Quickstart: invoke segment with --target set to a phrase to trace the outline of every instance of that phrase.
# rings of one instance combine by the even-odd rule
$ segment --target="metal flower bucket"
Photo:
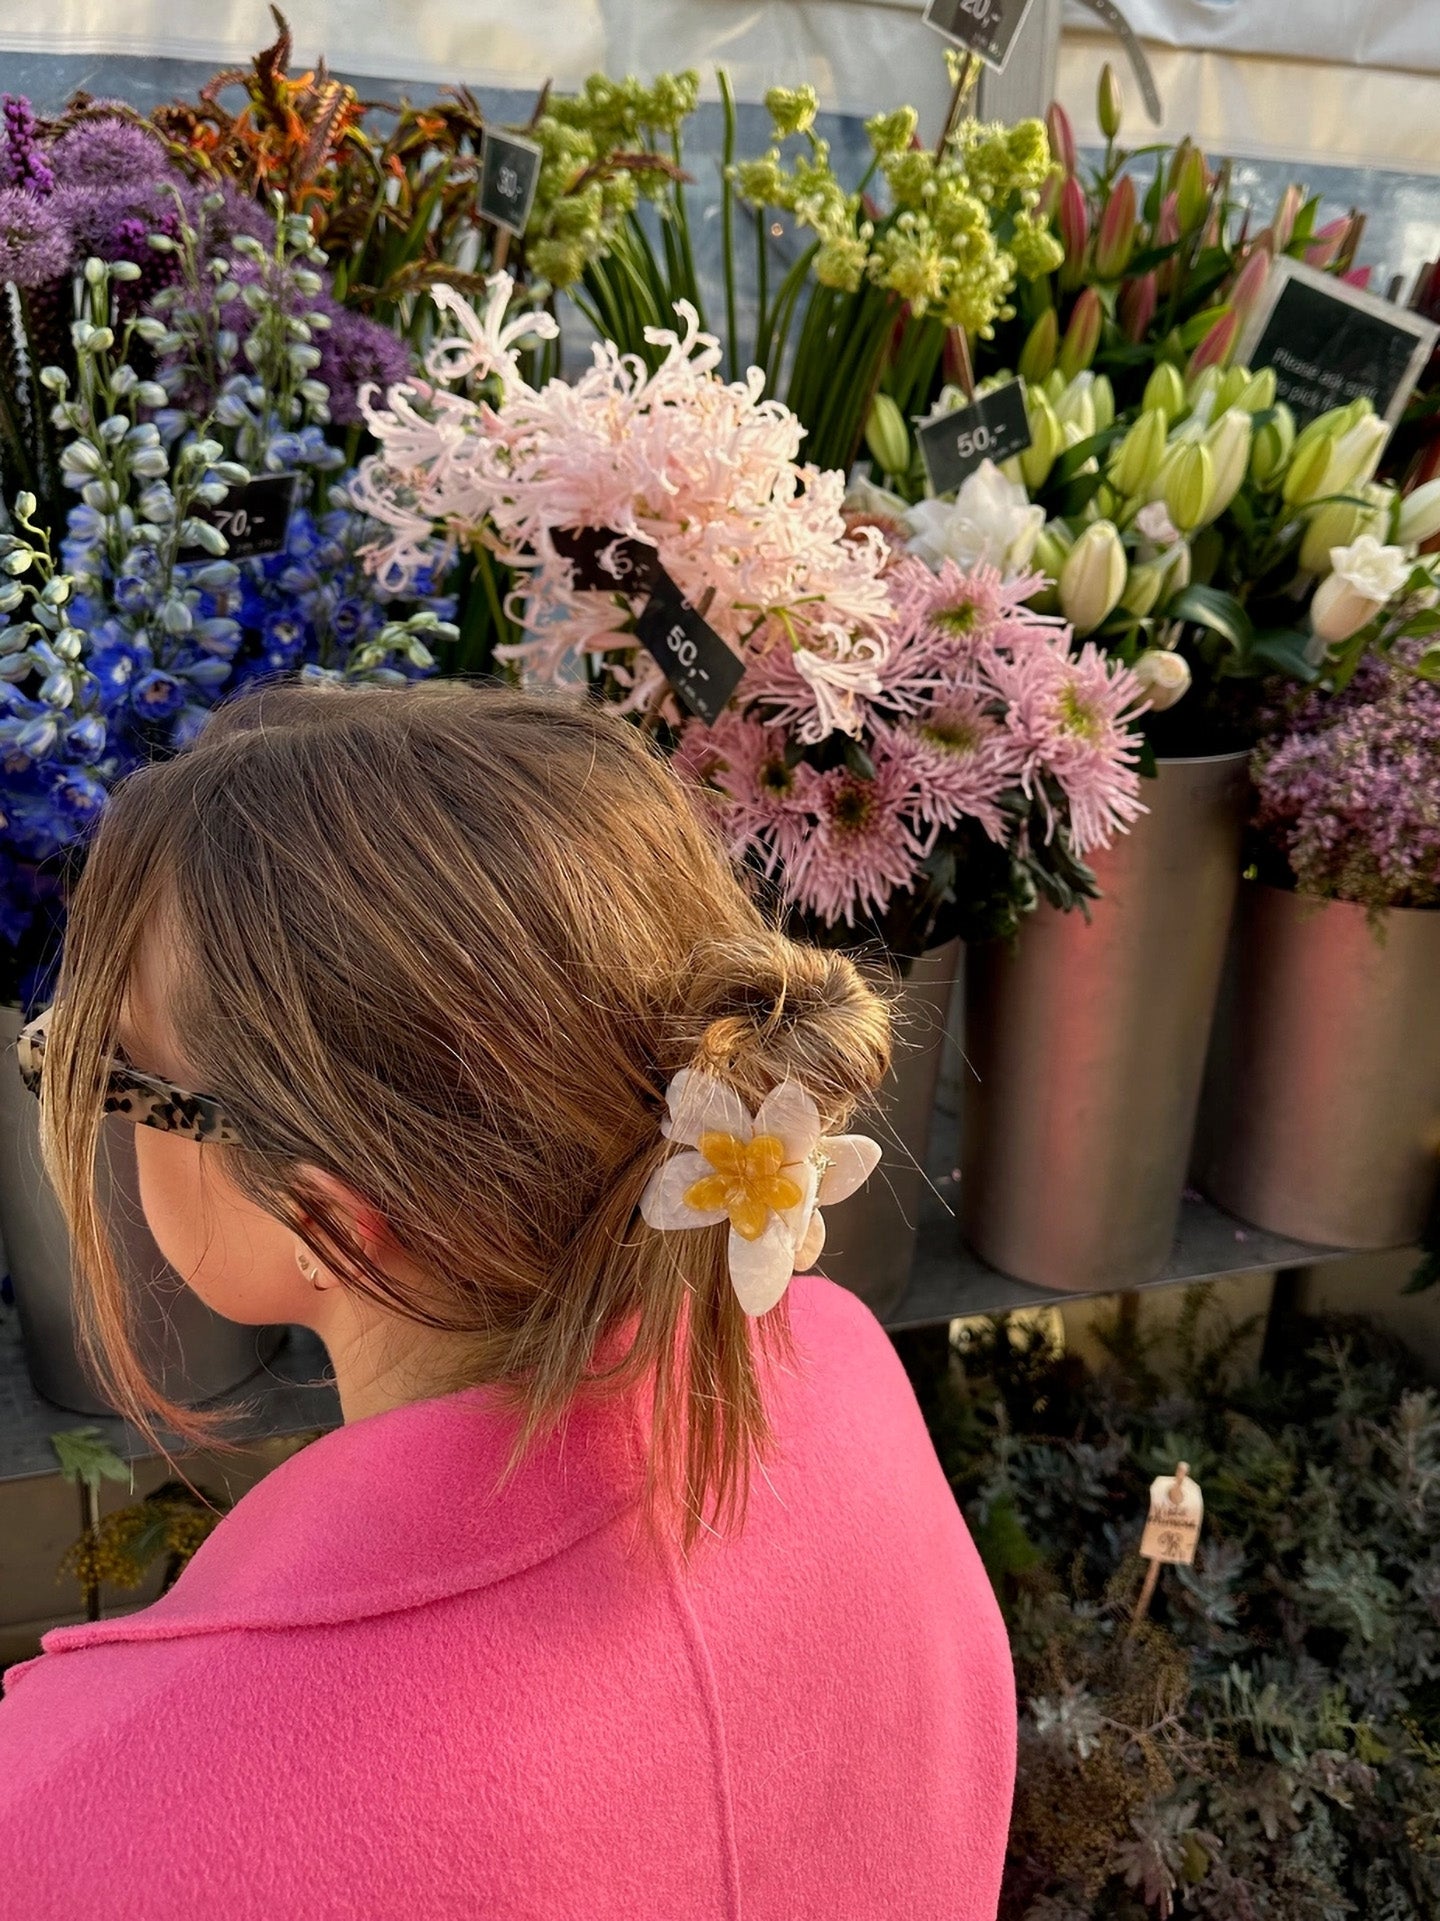
[[[1170,1254],[1183,1192],[1208,1043],[1235,899],[1249,786],[1245,753],[1165,761],[1143,791],[1149,812],[1093,861],[1103,894],[1086,918],[1042,906],[1014,943],[979,943],[967,951],[961,1216],[964,1235],[978,1254],[1001,1271],[1041,1287],[1084,1292],[1128,1288],[1156,1277]]]
[[[18,1008],[0,1008],[0,1214],[28,1371],[36,1391],[59,1407],[91,1416],[115,1413],[85,1369],[77,1347],[70,1245],[62,1214],[41,1162],[37,1104],[20,1079],[12,1048],[22,1022]],[[101,1180],[127,1278],[136,1290],[135,1340],[150,1378],[182,1406],[200,1404],[241,1384],[276,1353],[285,1333],[282,1327],[253,1327],[228,1321],[206,1306],[162,1259],[145,1226],[138,1193],[132,1125],[117,1119],[106,1123]]]
[[[1390,910],[1377,928],[1357,904],[1315,901],[1260,883],[1245,883],[1238,917],[1233,986],[1218,1020],[1206,1086],[1198,1167],[1201,1185],[1222,1207],[1258,1227],[1317,1244],[1357,1249],[1402,1246],[1417,1240],[1426,1222],[1440,1171],[1440,910]]]
[[[818,1265],[825,1275],[859,1295],[883,1319],[902,1299],[910,1278],[940,1066],[961,952],[957,939],[919,958],[899,981],[893,1003],[896,1038],[894,1063],[873,1109],[856,1116],[855,1128],[882,1143],[883,1159],[866,1186],[843,1203],[826,1210],[826,1245]]]

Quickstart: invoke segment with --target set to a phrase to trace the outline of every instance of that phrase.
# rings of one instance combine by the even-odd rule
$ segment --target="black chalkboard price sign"
[[[928,0],[923,17],[925,22],[944,37],[965,48],[998,71],[1004,68],[1031,0]]]
[[[1275,369],[1278,399],[1288,405],[1300,426],[1322,413],[1364,396],[1372,401],[1377,414],[1394,425],[1427,364],[1440,330],[1414,313],[1296,261],[1283,257],[1273,266],[1261,300],[1236,348],[1236,364]]]
[[[660,665],[676,695],[689,712],[711,725],[719,718],[744,673],[745,663],[702,617],[664,570],[658,570],[653,596],[636,622],[636,635]]]
[[[542,161],[541,149],[533,141],[510,134],[503,134],[486,129],[484,134],[478,208],[484,219],[516,236],[523,234],[534,199]]]
[[[242,487],[232,488],[224,501],[217,506],[193,505],[189,517],[215,527],[227,540],[227,559],[236,560],[272,555],[284,551],[299,477],[294,473],[255,477]]]
[[[1021,381],[1011,381],[958,410],[943,415],[918,429],[917,438],[933,494],[942,495],[953,491],[986,460],[998,463],[1026,450],[1032,443]]]
[[[608,529],[588,527],[552,528],[551,541],[557,553],[571,564],[573,588],[580,591],[603,591],[646,594],[654,588],[661,569],[654,549]]]

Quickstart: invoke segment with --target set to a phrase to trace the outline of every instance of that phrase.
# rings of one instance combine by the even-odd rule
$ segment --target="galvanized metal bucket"
[[[853,1126],[882,1143],[884,1158],[866,1186],[845,1202],[826,1210],[826,1246],[818,1265],[825,1275],[859,1295],[882,1319],[900,1302],[910,1278],[938,1080],[961,953],[957,939],[919,958],[899,983],[893,1004],[896,1039],[895,1061],[873,1109],[857,1116]]]
[[[1087,1292],[1133,1287],[1157,1276],[1170,1254],[1185,1180],[1207,1049],[1239,876],[1241,841],[1249,791],[1246,754],[1165,761],[1143,791],[1149,812],[1093,862],[1103,893],[1089,919],[1042,906],[1014,943],[983,943],[967,950],[961,1216],[964,1235],[984,1260],[1009,1275],[1048,1288]]]
[[[114,1413],[85,1369],[77,1347],[70,1244],[59,1205],[42,1166],[38,1131],[38,1105],[20,1080],[12,1046],[21,1024],[19,1009],[0,1007],[0,1214],[28,1371],[38,1393],[61,1408],[88,1415]],[[135,1335],[137,1351],[150,1376],[170,1398],[183,1405],[198,1404],[238,1386],[274,1355],[285,1335],[282,1327],[253,1327],[230,1322],[209,1309],[162,1259],[146,1228],[139,1198],[132,1125],[117,1119],[106,1123],[100,1186],[121,1254],[123,1273],[136,1291]]]
[[[1407,1245],[1420,1237],[1440,1174],[1440,911],[1390,910],[1377,930],[1359,905],[1311,900],[1257,882],[1242,886],[1233,977],[1217,1026],[1206,1085],[1197,1165],[1202,1187],[1223,1207],[1255,1226],[1316,1244],[1357,1249]]]

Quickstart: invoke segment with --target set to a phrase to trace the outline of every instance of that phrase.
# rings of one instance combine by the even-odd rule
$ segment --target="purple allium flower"
[[[409,378],[413,370],[409,348],[395,334],[364,316],[344,308],[326,296],[316,301],[316,308],[331,317],[331,328],[316,337],[322,358],[314,376],[329,388],[331,420],[342,426],[360,425],[363,419],[358,402],[359,389],[372,382],[382,391]]]
[[[1440,688],[1405,671],[1416,648],[1400,645],[1392,662],[1375,662],[1366,672],[1367,699],[1355,699],[1354,683],[1326,709],[1310,701],[1285,731],[1258,748],[1254,768],[1258,797],[1254,825],[1263,842],[1284,861],[1301,893],[1358,903],[1377,911],[1390,907],[1440,908]]]
[[[110,189],[118,187],[133,189],[144,182],[162,179],[173,171],[162,143],[138,125],[118,118],[96,117],[83,120],[54,143],[48,156],[59,186]]]
[[[0,162],[0,185],[28,190],[38,198],[46,197],[55,187],[55,176],[39,145],[35,117],[30,101],[25,97],[6,94],[0,97],[5,136],[3,158]]]
[[[37,288],[62,277],[69,269],[73,255],[72,234],[59,210],[19,187],[0,188],[0,282],[9,281],[24,289]]]

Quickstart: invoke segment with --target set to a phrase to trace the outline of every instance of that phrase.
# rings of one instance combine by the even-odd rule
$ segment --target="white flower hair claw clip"
[[[794,1083],[785,1083],[767,1097],[753,1117],[737,1092],[711,1074],[685,1069],[674,1076],[667,1090],[668,1115],[661,1132],[685,1149],[662,1164],[649,1179],[640,1203],[642,1217],[650,1227],[666,1232],[729,1223],[729,1272],[740,1305],[752,1317],[765,1313],[781,1298],[792,1275],[815,1266],[826,1237],[819,1208],[844,1200],[864,1183],[881,1158],[881,1146],[862,1135],[823,1137],[815,1101]]]

